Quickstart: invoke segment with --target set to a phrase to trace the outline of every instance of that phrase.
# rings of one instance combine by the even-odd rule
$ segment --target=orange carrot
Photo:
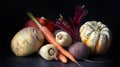
[[[27,13],[32,20],[38,25],[41,31],[44,35],[47,41],[52,44],[56,46],[59,51],[65,56],[71,60],[73,62],[79,64],[76,60],[72,55],[73,54],[71,54],[61,46],[57,43],[54,36],[47,27],[41,25],[32,14],[30,11],[29,13]]]
[[[67,63],[67,59],[63,54],[59,53],[58,55],[58,59],[63,63]]]
[[[43,27],[40,27],[40,29],[44,35],[47,40],[47,41],[56,46],[59,51],[68,58],[72,61],[78,64],[78,63],[72,55],[62,47],[56,42],[55,38],[51,32],[49,31],[50,30],[45,27],[46,26],[41,26]]]

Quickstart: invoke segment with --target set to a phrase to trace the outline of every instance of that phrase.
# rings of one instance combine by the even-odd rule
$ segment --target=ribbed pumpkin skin
[[[106,25],[101,23],[102,22],[92,21],[86,21],[88,22],[84,22],[86,23],[82,25],[79,30],[80,36],[81,39],[83,43],[84,43],[91,48],[92,51],[90,52],[97,55],[99,54],[103,54],[106,53],[107,49],[108,50],[110,43],[111,39],[111,35],[110,31]]]

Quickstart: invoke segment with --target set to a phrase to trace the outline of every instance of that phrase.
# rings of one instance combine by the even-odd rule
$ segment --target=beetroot
[[[90,53],[91,49],[90,51],[90,48],[81,42],[76,42],[72,44],[68,49],[69,52],[78,60],[80,60],[88,57]]]

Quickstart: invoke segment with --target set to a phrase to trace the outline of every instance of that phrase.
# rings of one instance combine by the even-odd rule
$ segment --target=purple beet
[[[90,53],[90,51],[91,51],[89,47],[81,42],[76,42],[72,44],[68,49],[68,50],[77,60],[81,60],[88,57]]]

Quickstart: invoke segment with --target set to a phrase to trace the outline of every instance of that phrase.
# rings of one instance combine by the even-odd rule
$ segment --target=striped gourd
[[[79,30],[80,36],[81,39],[83,43],[84,43],[91,48],[91,53],[94,54],[99,55],[97,54],[102,54],[106,53],[106,52],[108,49],[110,45],[111,37],[111,33],[108,27],[104,24],[100,22],[94,21],[88,21],[86,22],[81,26]]]

